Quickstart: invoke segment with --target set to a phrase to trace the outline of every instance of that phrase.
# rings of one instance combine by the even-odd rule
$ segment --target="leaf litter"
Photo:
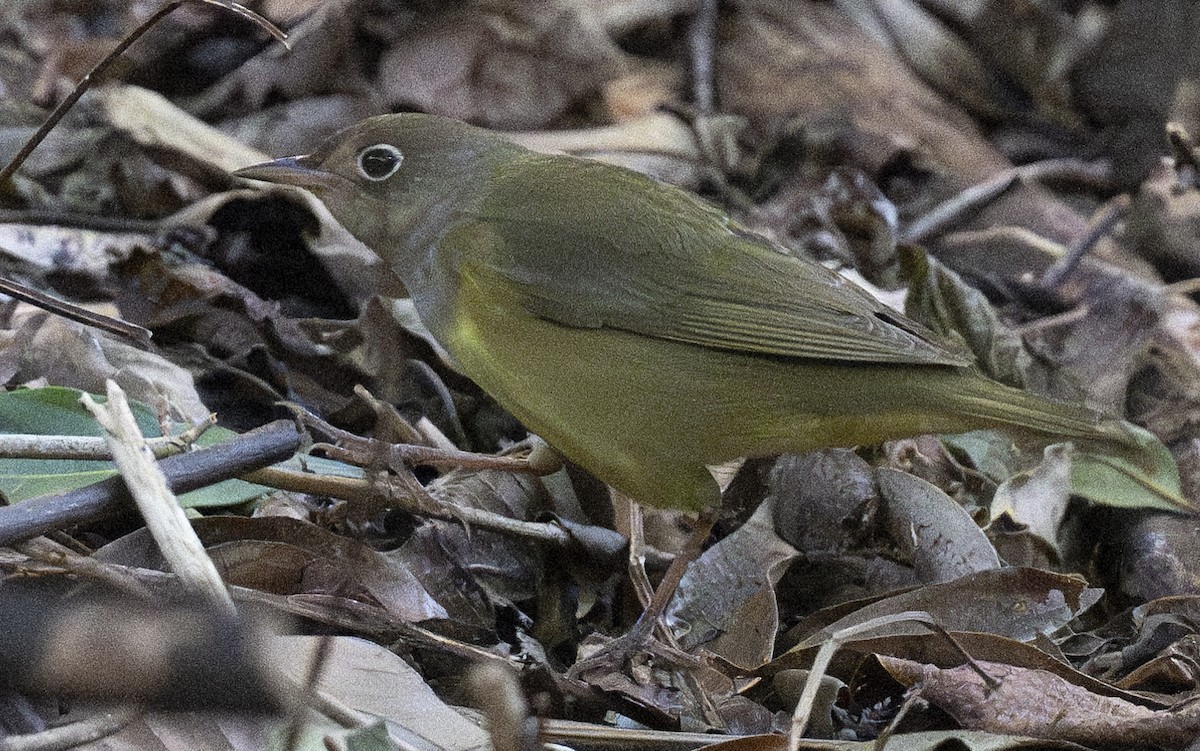
[[[997,379],[1125,415],[1171,447],[1186,498],[1200,494],[1195,286],[1196,160],[1187,132],[1198,132],[1187,3],[1044,4],[1015,16],[1010,2],[744,2],[723,4],[717,18],[712,113],[688,107],[697,63],[688,36],[700,3],[374,3],[361,0],[317,0],[257,7],[293,36],[289,55],[253,26],[200,3],[185,3],[151,32],[65,117],[0,197],[0,256],[5,276],[154,331],[148,352],[13,301],[0,304],[0,445],[11,413],[45,436],[57,434],[50,386],[98,392],[113,378],[170,428],[216,412],[223,426],[245,431],[277,416],[287,400],[352,433],[474,451],[525,450],[521,425],[455,370],[404,305],[404,290],[377,289],[372,258],[313,201],[286,191],[252,192],[234,184],[227,172],[273,155],[305,152],[334,131],[370,114],[411,107],[507,130],[530,147],[602,157],[694,189],[795,253],[857,268],[878,295],[975,351],[981,368]],[[1112,508],[1086,501],[1114,493],[1108,474],[1062,446],[1016,445],[1004,434],[983,433],[748,462],[732,475],[718,538],[686,578],[669,623],[693,667],[648,663],[630,677],[599,675],[596,689],[564,678],[586,634],[622,634],[641,608],[607,530],[635,533],[605,487],[572,466],[539,477],[490,469],[392,466],[376,455],[356,456],[357,468],[300,455],[282,489],[250,501],[240,492],[195,524],[240,601],[288,616],[301,634],[337,628],[341,646],[359,636],[389,647],[416,671],[399,670],[379,648],[335,667],[394,676],[390,690],[460,702],[466,666],[479,659],[513,663],[546,739],[572,738],[563,721],[622,715],[671,732],[597,728],[610,742],[699,744],[693,731],[721,730],[759,747],[785,744],[798,694],[777,680],[835,641],[824,675],[802,673],[825,686],[808,734],[849,749],[886,737],[888,748],[1184,748],[1197,736],[1194,520],[1157,510],[1143,487],[1125,487]],[[15,1],[0,11],[0,154],[11,155],[79,78],[152,10],[144,3],[117,0],[88,7]],[[156,582],[155,597],[170,597],[172,585],[137,519],[117,517],[70,529],[70,556],[19,544],[0,558],[6,576],[53,570],[96,587],[95,567]],[[688,521],[649,511],[632,566],[660,572]],[[167,729],[239,749],[249,735],[154,714],[125,726],[126,740]],[[420,716],[395,717],[352,696],[353,679],[330,690],[446,749],[457,745]],[[565,536],[533,539],[504,529],[507,521],[552,525]],[[864,623],[923,614],[845,637]]]

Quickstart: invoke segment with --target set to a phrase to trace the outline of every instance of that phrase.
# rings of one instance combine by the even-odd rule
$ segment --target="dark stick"
[[[1070,244],[1065,255],[1058,263],[1046,270],[1041,280],[1042,285],[1046,288],[1053,289],[1060,286],[1077,267],[1087,253],[1124,218],[1132,202],[1129,194],[1121,194],[1104,205],[1092,216],[1084,233]]]
[[[146,328],[109,316],[97,313],[82,306],[59,299],[40,291],[4,278],[0,278],[0,293],[34,305],[48,312],[76,322],[125,337],[144,349],[148,349],[151,344],[151,332]]]
[[[279,420],[244,434],[226,443],[163,459],[157,465],[162,469],[173,492],[181,494],[233,478],[287,459],[299,448],[301,437],[292,421]],[[132,507],[132,499],[121,476],[116,476],[76,490],[30,499],[11,506],[0,507],[0,546],[5,546],[56,530],[100,519],[118,511]]]

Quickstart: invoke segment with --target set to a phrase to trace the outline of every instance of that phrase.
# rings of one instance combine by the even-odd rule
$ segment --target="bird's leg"
[[[663,578],[655,589],[652,598],[630,631],[629,636],[644,639],[651,636],[654,628],[665,613],[689,565],[699,557],[703,549],[703,545],[710,535],[715,524],[719,507],[708,505],[703,508],[698,515],[695,528],[683,547],[676,555],[669,566]],[[663,625],[664,633],[667,626]]]
[[[577,663],[566,673],[569,678],[587,681],[588,675],[605,675],[615,670],[621,672],[628,666],[648,660],[685,669],[696,668],[700,662],[673,646],[674,638],[668,638],[666,644],[659,643],[654,637],[655,625],[662,625],[663,634],[669,634],[665,624],[659,624],[689,565],[698,558],[716,520],[719,506],[710,504],[703,507],[698,517],[694,531],[672,561],[664,577],[655,589],[650,601],[629,632],[606,645],[596,654]]]

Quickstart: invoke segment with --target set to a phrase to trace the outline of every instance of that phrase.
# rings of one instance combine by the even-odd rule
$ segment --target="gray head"
[[[452,222],[455,211],[473,209],[483,197],[492,168],[527,152],[494,133],[450,119],[422,114],[395,114],[369,118],[328,138],[313,154],[280,159],[235,171],[236,176],[305,188],[317,196],[341,224],[390,263],[399,259],[388,257],[401,252],[401,246],[428,245]]]

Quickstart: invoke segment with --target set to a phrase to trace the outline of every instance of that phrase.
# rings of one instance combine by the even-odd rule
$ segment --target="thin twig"
[[[1163,291],[1168,294],[1183,295],[1188,295],[1200,291],[1200,277],[1193,278],[1182,280],[1164,286]]]
[[[908,243],[920,243],[965,221],[1000,198],[1021,181],[1069,179],[1099,187],[1106,183],[1110,169],[1107,164],[1100,162],[1085,162],[1075,159],[1053,159],[1032,163],[1003,171],[993,177],[966,188],[913,221],[902,233],[901,240]]]
[[[63,460],[110,460],[113,455],[104,437],[24,434],[0,434],[0,458]],[[145,439],[148,446],[157,459],[180,453],[195,443],[198,438],[215,424],[215,416],[211,416],[207,421],[195,424],[180,434]]]
[[[482,454],[465,451],[452,447],[447,448],[409,444],[394,444],[360,436],[334,426],[308,411],[295,405],[288,405],[292,412],[306,425],[336,442],[336,444],[320,443],[314,445],[332,458],[358,466],[365,466],[384,458],[390,467],[411,466],[429,466],[440,468],[490,469],[515,473],[541,475],[548,468],[539,463],[532,463],[523,458]]]
[[[1017,184],[1020,175],[1016,169],[1009,169],[989,179],[961,191],[951,198],[939,204],[905,228],[901,235],[902,242],[918,244],[941,232],[962,222],[967,218],[996,200]]]
[[[1067,311],[1035,320],[1028,323],[1013,327],[1013,332],[1022,337],[1026,336],[1035,332],[1042,331],[1060,326],[1072,324],[1084,319],[1090,311],[1089,305],[1084,304]]]
[[[142,348],[149,348],[151,344],[151,332],[145,328],[114,317],[94,312],[80,305],[68,302],[16,282],[0,277],[0,294],[4,294],[30,304],[64,318],[127,338]]]
[[[909,692],[900,707],[890,721],[880,733],[875,742],[873,751],[884,751],[889,740],[907,714],[915,707],[927,704],[921,696],[919,691],[914,690]]]
[[[331,656],[334,642],[331,634],[324,634],[319,637],[316,648],[310,657],[305,676],[298,687],[299,694],[289,712],[284,739],[281,746],[284,751],[294,751],[298,748],[304,728],[307,726],[308,712],[318,691],[318,684]]]
[[[15,544],[13,548],[30,559],[45,566],[57,568],[61,573],[75,578],[96,581],[143,600],[149,600],[151,596],[149,588],[143,583],[123,570],[116,569],[112,566],[89,555],[84,555],[43,536]]]
[[[124,217],[106,216],[98,216],[46,208],[28,208],[26,209],[0,209],[0,224],[15,225],[52,226],[73,229],[89,230],[104,233],[136,234],[151,238],[157,235],[162,229],[160,221]]]
[[[37,733],[22,735],[7,735],[0,743],[0,748],[4,751],[45,751],[49,749],[69,749],[97,742],[115,734],[143,715],[145,710],[141,707],[133,703],[100,710],[82,720],[45,729]]]
[[[214,563],[208,555],[171,488],[168,479],[148,449],[123,391],[115,381],[107,380],[107,401],[101,405],[85,392],[80,399],[103,429],[113,455],[113,460],[157,546],[172,570],[177,573],[189,593],[203,598],[215,608],[234,614],[236,610]]]
[[[522,521],[480,509],[443,503],[431,498],[426,490],[407,472],[382,478],[360,479],[293,471],[275,467],[268,467],[240,476],[247,481],[283,490],[313,494],[353,502],[377,504],[382,498],[384,506],[431,518],[462,523],[471,527],[534,539],[560,547],[571,544],[572,536],[558,524]]]
[[[1102,192],[1111,192],[1112,178],[1112,163],[1105,159],[1087,161],[1071,157],[1046,159],[1016,168],[1023,181],[1070,183],[1076,186]]]
[[[118,43],[110,53],[98,63],[81,79],[68,96],[59,103],[39,128],[0,172],[0,187],[5,186],[28,157],[74,105],[91,87],[93,82],[100,79],[125,51],[155,25],[176,9],[189,1],[213,5],[229,10],[254,22],[287,47],[286,34],[267,19],[231,0],[170,0],[156,11]]]
[[[1041,282],[1044,287],[1051,289],[1058,288],[1077,267],[1087,253],[1123,219],[1131,204],[1131,197],[1127,194],[1122,194],[1109,201],[1093,214],[1084,233],[1069,245],[1066,255],[1062,259],[1043,274]]]
[[[715,74],[718,9],[718,0],[699,0],[698,7],[689,22],[687,32],[687,40],[691,58],[693,103],[699,114],[712,114],[715,108]]]
[[[820,647],[811,667],[799,700],[794,711],[788,742],[788,751],[798,751],[801,739],[811,717],[820,683],[834,655],[843,644],[855,637],[883,626],[904,622],[916,622],[947,639],[974,672],[978,673],[989,687],[995,688],[998,684],[966,651],[952,635],[937,623],[931,614],[923,611],[908,611],[878,617],[842,629],[835,633]]]
[[[300,435],[291,421],[277,421],[241,435],[231,441],[164,459],[158,465],[169,478],[173,492],[180,494],[248,473],[291,457],[300,445]],[[63,493],[27,499],[16,505],[0,507],[0,546],[8,545],[56,530],[92,521],[127,507],[130,500],[128,490],[119,476]]]

